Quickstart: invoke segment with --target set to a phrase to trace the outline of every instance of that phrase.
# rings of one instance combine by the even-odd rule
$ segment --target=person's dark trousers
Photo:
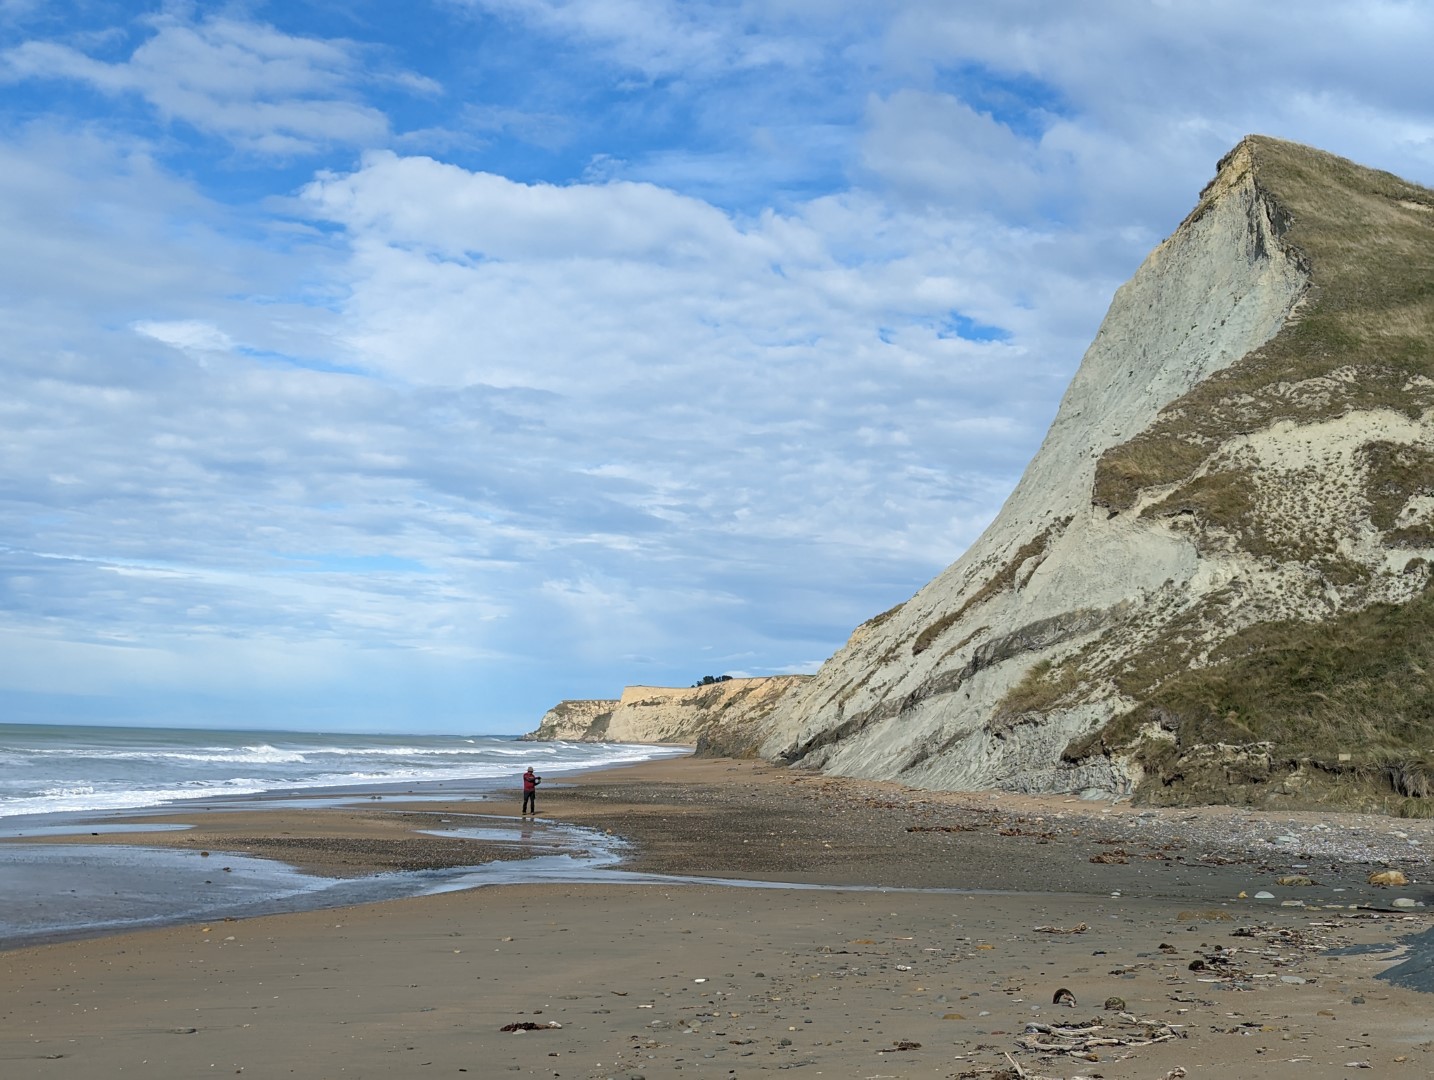
[[[535,816],[536,812],[536,795],[535,791],[527,791],[523,793],[522,809],[521,813],[525,814],[531,811]]]

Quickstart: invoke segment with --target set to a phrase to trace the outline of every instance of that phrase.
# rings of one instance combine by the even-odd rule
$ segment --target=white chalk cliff
[[[1118,291],[1041,447],[994,522],[967,552],[908,602],[863,624],[816,676],[784,695],[763,723],[762,757],[836,774],[887,779],[928,788],[1125,792],[1138,785],[1176,784],[1212,744],[1280,757],[1254,705],[1203,702],[1188,673],[1235,663],[1302,627],[1423,602],[1434,555],[1434,366],[1430,357],[1434,254],[1434,193],[1306,147],[1251,136],[1221,161],[1197,208]],[[1334,689],[1287,709],[1295,732],[1305,709],[1315,724]],[[1347,760],[1335,743],[1359,738],[1357,727],[1330,733],[1330,761]]]
[[[782,697],[803,683],[807,676],[790,675],[754,678],[736,678],[690,687],[627,686],[618,700],[571,700],[560,702],[543,717],[537,729],[524,738],[531,740],[599,741],[696,745],[713,754],[736,755],[750,754],[771,712]]]

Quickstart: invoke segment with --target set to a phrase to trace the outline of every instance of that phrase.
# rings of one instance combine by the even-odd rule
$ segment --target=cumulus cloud
[[[685,683],[708,672],[809,670],[861,620],[907,596],[976,538],[1030,457],[1114,289],[1189,207],[1220,154],[1247,129],[1296,136],[1427,181],[1430,114],[1395,89],[1415,72],[1431,23],[1408,4],[1368,4],[1365,25],[1333,3],[1308,4],[1294,27],[1235,3],[1207,5],[1199,20],[1179,5],[861,3],[681,4],[664,0],[448,0],[421,13],[455,31],[410,38],[413,19],[324,38],[309,24],[176,15],[5,40],[3,86],[30,110],[0,136],[0,311],[6,319],[0,399],[7,462],[0,499],[0,636],[0,692],[53,709],[82,691],[135,718],[146,690],[233,720],[245,701],[276,722],[381,725],[399,715],[439,726],[517,730],[558,697],[605,695],[632,678]],[[557,62],[505,86],[468,51],[508,47]],[[213,138],[243,149],[242,167],[214,167]],[[302,169],[272,157],[321,154]],[[1258,46],[1278,29],[1289,49]]]
[[[0,72],[10,80],[39,79],[71,80],[87,84],[105,94],[138,94],[168,120],[179,121],[259,154],[307,153],[327,144],[371,144],[384,141],[389,127],[384,113],[359,99],[358,86],[365,80],[362,50],[347,40],[323,40],[282,33],[270,26],[218,16],[195,24],[169,14],[153,19],[154,32],[124,60],[112,62],[96,59],[71,45],[39,40],[27,41],[0,54]],[[401,83],[425,93],[437,88],[431,79],[398,76]]]
[[[650,79],[704,75],[728,68],[799,61],[808,51],[793,40],[751,31],[752,24],[762,19],[762,6],[722,4],[701,0],[461,0],[473,8],[519,21],[560,37],[575,39],[605,52],[614,63]]]

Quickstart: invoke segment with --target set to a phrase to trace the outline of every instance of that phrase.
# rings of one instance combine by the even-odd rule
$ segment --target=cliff
[[[527,741],[604,741],[613,710],[620,704],[615,699],[572,699],[560,702],[543,716],[536,730],[523,736]]]
[[[694,744],[700,753],[724,756],[752,756],[765,731],[771,712],[784,697],[808,677],[794,675],[757,678],[737,678],[690,688],[628,686],[617,701],[591,700],[562,702],[544,716],[537,730],[524,739]]]
[[[1195,209],[1117,293],[1039,451],[992,525],[960,559],[904,604],[863,624],[813,678],[783,697],[765,722],[760,754],[774,761],[928,788],[1127,792],[1155,802],[1242,801],[1301,805],[1341,798],[1393,808],[1424,793],[1424,754],[1434,747],[1434,592],[1429,589],[1434,543],[1434,192],[1307,147],[1250,136],[1223,159]]]

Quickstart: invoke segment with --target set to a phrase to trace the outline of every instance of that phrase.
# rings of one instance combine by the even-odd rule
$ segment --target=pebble
[[[1369,884],[1379,886],[1403,886],[1408,884],[1408,877],[1401,870],[1384,870],[1371,873],[1367,879]]]

